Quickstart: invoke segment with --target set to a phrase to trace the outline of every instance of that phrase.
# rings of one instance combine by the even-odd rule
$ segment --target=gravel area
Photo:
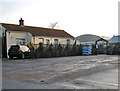
[[[60,83],[64,84],[63,83],[65,82],[67,84],[71,84],[71,81],[73,81],[78,78],[87,76],[91,76],[91,75],[106,71],[106,70],[110,70],[117,69],[118,67],[118,56],[102,55],[98,55],[96,56],[79,56],[69,57],[53,58],[35,59],[26,59],[24,60],[20,59],[16,59],[12,60],[6,59],[3,60],[3,74],[4,79],[12,79],[16,81],[20,81],[32,83],[40,84],[40,86],[45,85],[54,85]],[[67,88],[66,87],[65,83],[64,86],[62,85],[63,88]],[[61,87],[59,84],[58,88]],[[92,82],[94,82],[93,80]],[[4,80],[3,81],[4,83]],[[82,83],[82,80],[81,81]]]

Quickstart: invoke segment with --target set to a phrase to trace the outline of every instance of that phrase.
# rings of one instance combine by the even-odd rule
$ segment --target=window
[[[46,39],[46,44],[49,45],[49,39]]]
[[[33,42],[35,45],[35,37],[33,37]]]
[[[67,43],[68,44],[70,44],[70,40],[68,38]]]
[[[19,46],[17,45],[15,46],[11,46],[10,49],[13,49],[18,50],[19,48]]]
[[[44,43],[44,39],[43,38],[39,38],[39,43]]]
[[[23,52],[28,51],[29,51],[29,48],[26,46],[20,46],[20,48]]]
[[[16,44],[19,45],[25,45],[25,39],[21,39],[17,38],[16,40]]]
[[[54,39],[54,43],[56,47],[58,44],[58,39]]]

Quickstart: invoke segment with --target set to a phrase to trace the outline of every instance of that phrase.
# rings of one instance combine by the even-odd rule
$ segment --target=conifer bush
[[[97,55],[97,52],[96,45],[93,44],[92,47],[92,55]]]
[[[51,44],[46,47],[43,47],[45,46],[41,43],[39,43],[39,47],[37,49],[31,48],[31,58],[41,58],[45,57],[43,58],[57,57],[72,56],[82,55],[82,45],[76,45],[76,43],[72,46],[71,47],[68,43],[65,47],[61,47],[63,46],[60,44],[56,46],[55,46],[52,44]]]

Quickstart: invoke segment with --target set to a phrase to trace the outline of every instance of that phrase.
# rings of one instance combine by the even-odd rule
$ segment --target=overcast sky
[[[67,32],[74,36],[74,37],[79,36],[85,34],[92,34],[102,36],[106,36],[111,37],[118,34],[118,1],[120,0],[0,0],[0,22],[4,23],[19,24],[19,19],[21,18],[25,19],[24,20],[25,25],[32,26],[44,27],[48,28],[50,23],[54,22],[58,22],[58,25],[55,27],[59,29],[63,29]]]

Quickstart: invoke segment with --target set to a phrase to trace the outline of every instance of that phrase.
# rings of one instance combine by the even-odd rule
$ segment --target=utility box
[[[82,55],[92,55],[92,45],[88,44],[83,44],[82,47]]]

